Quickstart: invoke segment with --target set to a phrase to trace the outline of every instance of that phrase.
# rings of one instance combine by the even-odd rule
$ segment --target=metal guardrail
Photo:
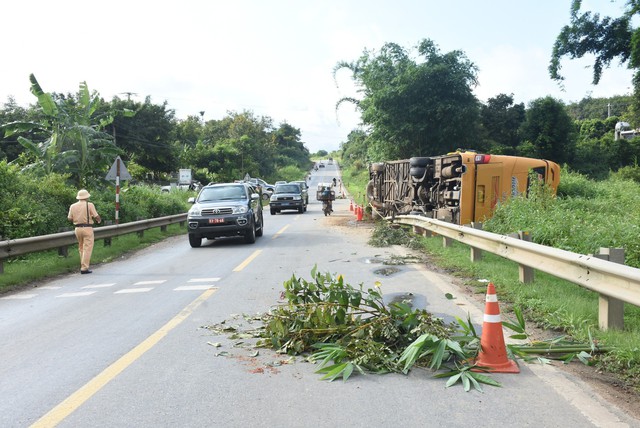
[[[2,263],[4,259],[25,254],[59,248],[63,248],[77,243],[77,239],[74,231],[67,231],[54,234],[46,235],[10,240],[0,241],[0,274],[2,271]],[[94,228],[94,236],[96,240],[103,239],[107,239],[121,235],[142,231],[157,227],[166,227],[167,225],[185,222],[187,218],[187,213],[174,215],[125,223]]]
[[[476,229],[415,215],[402,215],[391,219],[396,223],[408,225],[427,230],[444,237],[456,240],[472,247],[472,258],[474,249],[484,250],[516,262],[521,265],[538,270],[579,285],[596,292],[601,296],[600,311],[606,310],[603,306],[602,298],[611,298],[640,307],[640,269],[609,261],[593,256],[579,254]],[[606,314],[599,313],[601,327],[608,328],[603,319],[611,318]],[[617,318],[622,318],[622,313]]]

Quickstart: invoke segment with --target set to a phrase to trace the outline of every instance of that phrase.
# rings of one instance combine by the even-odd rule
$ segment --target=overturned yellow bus
[[[457,224],[468,224],[472,222],[480,222],[491,217],[498,203],[516,195],[526,194],[531,184],[532,179],[541,181],[550,186],[553,192],[557,191],[560,178],[560,166],[553,161],[513,156],[482,154],[471,151],[458,151],[446,155],[427,157],[415,157],[405,160],[375,163],[370,166],[370,179],[367,189],[367,197],[372,208],[384,217],[400,214],[418,214]]]

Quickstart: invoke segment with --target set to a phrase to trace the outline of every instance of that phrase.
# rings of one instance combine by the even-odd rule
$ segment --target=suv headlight
[[[277,196],[276,194],[272,194],[270,197],[270,201],[275,201],[277,200]]]
[[[300,200],[303,198],[299,195],[294,195],[293,199],[296,200]]]
[[[248,210],[249,209],[245,206],[235,206],[233,209],[233,214],[242,214],[247,212]]]
[[[191,207],[188,212],[188,217],[195,216],[199,216],[201,215],[201,211],[200,208],[194,205],[194,206]]]

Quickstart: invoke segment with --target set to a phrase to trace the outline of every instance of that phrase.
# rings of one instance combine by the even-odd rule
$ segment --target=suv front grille
[[[202,209],[201,211],[201,215],[226,215],[231,214],[233,213],[233,209],[229,207],[230,208],[224,207],[226,208],[210,208]]]

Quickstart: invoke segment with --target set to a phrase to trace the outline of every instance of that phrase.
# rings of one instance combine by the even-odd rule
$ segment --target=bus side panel
[[[491,217],[498,203],[504,199],[507,188],[503,186],[509,185],[508,180],[505,180],[502,163],[476,164],[477,175],[476,173],[476,179],[474,207],[474,211],[472,215],[472,221],[481,222]]]

